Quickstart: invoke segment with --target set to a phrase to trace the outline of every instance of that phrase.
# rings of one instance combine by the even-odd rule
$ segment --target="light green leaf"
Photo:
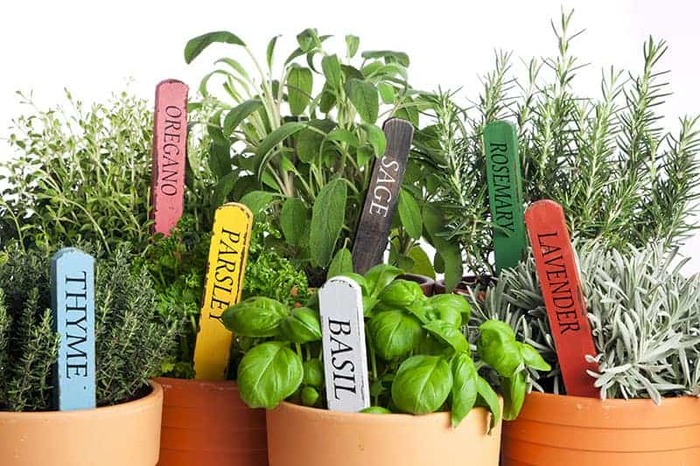
[[[451,368],[453,376],[451,415],[452,426],[456,428],[472,409],[477,399],[477,384],[478,374],[474,363],[470,355],[463,353],[459,353],[451,360]]]
[[[238,368],[237,382],[242,400],[251,408],[261,408],[272,409],[298,389],[303,379],[303,367],[301,358],[293,351],[279,342],[266,342],[254,347],[243,356]]]
[[[375,125],[363,124],[362,127],[365,131],[367,135],[368,141],[373,148],[376,157],[380,157],[384,155],[386,148],[387,141],[385,133],[380,128]]]
[[[308,233],[309,225],[308,212],[307,207],[301,199],[297,198],[288,198],[283,205],[280,214],[280,226],[285,239],[291,246],[301,246],[305,237]]]
[[[440,340],[447,344],[459,353],[469,353],[469,345],[465,337],[460,330],[449,323],[439,320],[434,320],[423,325],[424,330],[425,329]]]
[[[401,223],[410,237],[417,240],[422,236],[422,219],[420,207],[411,194],[411,193],[403,189],[401,189],[399,196],[398,207],[398,211]]]
[[[407,54],[403,52],[386,50],[377,50],[375,51],[366,51],[362,53],[362,57],[368,59],[376,59],[383,58],[386,63],[397,63],[407,68],[410,64],[409,58]]]
[[[392,398],[395,404],[401,411],[414,414],[425,414],[434,412],[441,408],[447,399],[452,389],[453,383],[453,377],[448,363],[444,358],[437,356],[418,355],[408,358],[400,366],[392,385]]]
[[[227,31],[217,31],[208,33],[195,37],[187,42],[184,53],[185,60],[187,64],[191,63],[196,57],[210,45],[213,43],[226,43],[245,47],[245,43],[237,36]]]
[[[224,136],[230,137],[232,133],[245,119],[256,111],[263,107],[262,102],[258,99],[252,99],[243,102],[229,111],[224,119],[223,132]]]
[[[256,169],[259,178],[260,180],[266,164],[273,154],[272,149],[289,137],[305,128],[307,124],[298,122],[287,122],[267,135],[261,142],[257,149],[256,154],[258,158]]]
[[[351,251],[346,248],[342,248],[336,252],[335,256],[330,264],[326,279],[341,275],[346,275],[353,272],[352,256]]]
[[[272,68],[275,47],[278,39],[281,36],[277,35],[272,38],[269,42],[267,47],[266,54],[268,68]]]
[[[249,208],[255,217],[259,216],[263,212],[267,210],[274,199],[275,199],[276,195],[272,193],[264,191],[253,191],[244,195],[240,202]]]
[[[395,104],[396,96],[394,87],[387,83],[381,82],[377,84],[378,90],[382,100],[386,104]]]
[[[296,116],[303,113],[311,99],[311,93],[313,85],[313,76],[310,69],[295,64],[290,67],[287,79],[288,99],[291,113]]]
[[[340,61],[336,55],[328,55],[323,58],[321,63],[323,72],[326,79],[327,84],[334,89],[342,89],[343,75]]]
[[[477,379],[477,390],[478,394],[476,403],[477,405],[487,407],[492,413],[489,432],[498,424],[501,416],[501,408],[498,396],[491,386],[486,380],[479,376]]]
[[[414,316],[405,314],[399,310],[389,310],[380,312],[371,319],[367,327],[367,331],[378,356],[387,361],[392,361],[406,355],[416,348],[420,342],[422,332],[420,323]]]
[[[312,262],[320,267],[326,267],[330,261],[345,220],[345,211],[347,199],[347,185],[344,179],[339,178],[330,182],[321,189],[313,206],[309,242],[310,253]]]
[[[346,35],[345,38],[347,49],[347,54],[349,58],[353,58],[358,51],[360,42],[360,38],[354,35]]]
[[[327,140],[342,142],[345,142],[348,146],[353,147],[358,147],[359,141],[357,137],[354,133],[349,130],[341,128],[335,128],[326,136]]]
[[[421,247],[416,245],[409,250],[408,256],[414,260],[414,264],[410,272],[416,274],[423,275],[435,279],[436,275],[435,270],[426,252]]]
[[[374,124],[378,118],[379,104],[379,98],[377,88],[372,84],[359,79],[352,78],[348,80],[346,84],[346,91],[351,102],[364,122],[370,124]]]

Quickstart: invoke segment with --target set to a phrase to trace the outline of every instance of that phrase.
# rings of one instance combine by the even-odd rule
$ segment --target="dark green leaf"
[[[502,376],[508,378],[513,377],[515,373],[523,367],[523,356],[521,355],[519,343],[516,341],[513,329],[507,323],[497,320],[488,320],[480,325],[479,330],[480,334],[478,339],[477,346],[481,359],[488,364]]]
[[[264,191],[253,191],[244,195],[239,202],[247,206],[251,211],[255,217],[259,216],[269,208],[271,203],[278,196],[272,193]]]
[[[410,237],[417,240],[422,236],[422,218],[420,208],[412,195],[408,191],[401,189],[399,196],[398,207],[398,211],[401,223]]]
[[[354,67],[347,65],[341,64],[341,68],[345,76],[346,83],[351,79],[356,79],[361,81],[364,80],[364,76],[361,71]]]
[[[273,148],[286,139],[306,127],[306,124],[298,122],[287,122],[267,135],[260,143],[257,149],[256,154],[258,158],[257,164],[257,169],[264,169],[265,166],[272,154],[271,152]],[[258,173],[259,178],[262,176],[260,171]]]
[[[447,240],[442,236],[446,231],[444,218],[442,214],[436,206],[429,204],[425,204],[422,210],[423,224],[428,235],[429,242],[436,248],[444,265],[445,281],[445,285],[448,291],[451,291],[461,279],[463,270],[461,251],[458,244]],[[438,263],[436,259],[436,272],[438,269]]]
[[[229,111],[224,120],[223,133],[225,137],[230,137],[233,131],[250,115],[264,106],[259,99],[252,99],[243,102]]]
[[[316,47],[320,46],[321,42],[318,36],[317,30],[312,28],[308,28],[303,31],[297,35],[297,39],[300,49],[305,53]]]
[[[278,39],[281,36],[277,35],[272,38],[269,42],[267,47],[266,54],[268,68],[272,68],[275,47]]]
[[[309,122],[308,126],[298,133],[296,144],[296,151],[300,161],[307,163],[313,163],[320,155],[325,136],[324,133],[334,132],[335,123],[330,120],[314,120]]]
[[[289,315],[280,322],[279,327],[279,334],[280,338],[296,343],[307,343],[321,340],[321,330],[318,312],[306,307],[292,309],[291,315]]]
[[[347,49],[347,54],[349,58],[353,58],[357,52],[359,47],[360,38],[354,35],[346,35],[345,38]]]
[[[288,100],[292,115],[299,115],[303,113],[311,99],[311,93],[313,85],[313,76],[311,70],[297,65],[292,65],[289,70],[289,73],[287,78]]]
[[[239,173],[232,172],[219,179],[215,186],[212,198],[212,204],[214,208],[218,207],[224,204],[233,190],[238,179]]]
[[[359,79],[352,79],[347,81],[346,86],[346,90],[348,97],[360,116],[363,122],[370,124],[374,124],[378,118],[379,104],[379,98],[377,88],[372,84]]]
[[[420,246],[416,245],[409,251],[408,255],[414,260],[414,264],[410,272],[416,274],[426,276],[433,279],[436,279],[436,272],[426,252]]]
[[[453,378],[451,413],[452,426],[456,428],[472,409],[476,401],[477,395],[477,384],[478,374],[474,362],[468,354],[464,353],[459,353],[451,360],[451,367]]]
[[[345,220],[345,212],[347,197],[347,186],[345,180],[339,178],[330,182],[321,189],[313,206],[309,242],[310,253],[312,262],[318,266],[325,267],[329,264]]]
[[[343,75],[340,61],[336,55],[328,55],[323,58],[321,64],[326,81],[329,86],[334,89],[341,89],[343,82]]]
[[[453,379],[448,362],[443,357],[420,355],[408,358],[400,365],[392,386],[392,398],[395,404],[401,411],[414,414],[425,414],[434,412],[441,408],[447,399],[452,389]]]
[[[285,239],[290,245],[295,246],[302,245],[309,230],[309,223],[307,206],[300,198],[288,198],[283,205],[280,214],[280,226]]]
[[[269,337],[277,335],[279,325],[285,317],[289,315],[289,311],[287,307],[273,299],[260,296],[256,296],[245,300],[226,309],[222,314],[222,322],[226,328],[238,335],[249,337]]]
[[[401,310],[391,310],[378,313],[370,320],[367,329],[374,348],[378,356],[387,361],[392,361],[406,355],[419,345],[422,332],[420,323],[414,316],[404,314]]]
[[[336,97],[334,93],[329,89],[327,85],[325,85],[322,91],[321,98],[319,104],[319,108],[320,112],[327,114],[334,107],[336,103]]]
[[[375,125],[363,124],[362,127],[365,131],[367,135],[367,139],[371,146],[373,147],[375,156],[380,157],[384,155],[386,148],[387,143],[385,134],[380,128]]]
[[[478,393],[476,405],[488,408],[492,414],[490,424],[489,433],[499,422],[501,415],[501,408],[499,399],[497,394],[486,380],[479,376],[477,379],[477,393]]]
[[[351,251],[346,248],[342,248],[337,251],[329,267],[326,279],[341,275],[346,276],[348,274],[353,272],[352,256]]]
[[[352,132],[346,129],[342,128],[335,128],[329,133],[326,138],[333,141],[345,142],[348,146],[353,147],[358,147],[359,143],[358,137]]]
[[[469,353],[469,345],[465,337],[460,330],[449,323],[438,320],[434,320],[423,325],[423,328],[458,352]]]
[[[186,45],[184,53],[185,60],[187,64],[191,63],[200,53],[213,43],[226,43],[236,45],[245,46],[245,43],[235,35],[226,31],[217,31],[204,34],[189,40]]]
[[[357,160],[358,166],[362,167],[366,165],[370,160],[375,160],[374,152],[374,148],[368,144],[364,144],[357,149]]]
[[[210,169],[218,180],[231,173],[232,168],[231,166],[230,143],[224,144],[218,144],[213,142],[210,144],[209,155],[209,160],[208,160]]]
[[[276,407],[280,402],[298,390],[303,378],[303,368],[301,359],[295,352],[278,342],[266,342],[254,347],[244,355],[238,367],[237,384],[242,399],[250,408],[262,408],[271,409]]]

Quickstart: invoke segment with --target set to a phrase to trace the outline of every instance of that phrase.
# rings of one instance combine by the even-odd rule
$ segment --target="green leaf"
[[[304,53],[308,52],[314,48],[320,46],[321,42],[318,36],[317,30],[313,28],[308,28],[303,31],[297,35],[297,40],[300,48]]]
[[[343,84],[343,75],[341,65],[337,55],[330,55],[323,57],[321,62],[322,68],[327,84],[334,89],[341,89]]]
[[[259,170],[264,168],[271,155],[272,149],[289,137],[305,128],[307,124],[298,122],[287,122],[267,135],[260,143],[255,154],[259,157],[257,168]],[[261,172],[258,172],[259,180],[261,176]]]
[[[520,351],[519,342],[516,341],[514,331],[507,323],[497,320],[490,319],[480,325],[479,330],[480,334],[477,344],[478,351],[482,360],[488,364],[502,376],[508,378],[513,377],[515,373],[521,369],[523,365],[523,357]]]
[[[370,83],[362,80],[353,78],[348,80],[346,84],[346,90],[348,97],[360,116],[363,122],[370,124],[374,124],[378,118],[379,104],[379,98],[377,88]]]
[[[391,414],[393,413],[389,410],[383,407],[379,406],[371,406],[360,410],[360,413],[375,414]]]
[[[186,63],[189,64],[203,51],[210,45],[213,43],[226,43],[245,47],[245,43],[235,35],[226,31],[217,31],[204,34],[196,37],[188,41],[185,48],[184,55]]]
[[[478,374],[474,363],[471,357],[465,353],[459,353],[451,360],[451,368],[453,376],[451,415],[452,426],[456,428],[472,409],[477,399],[477,384]]]
[[[299,246],[304,243],[304,239],[308,233],[309,229],[309,223],[307,206],[300,198],[288,198],[283,205],[280,214],[280,226],[285,239],[291,246]]]
[[[501,383],[504,399],[504,405],[503,418],[510,421],[516,419],[522,408],[527,389],[527,382],[525,372],[520,372],[511,378],[502,378]]]
[[[318,359],[311,359],[303,362],[303,370],[304,374],[303,379],[303,384],[305,385],[312,386],[318,388],[324,388],[324,370],[322,362]]]
[[[336,97],[334,93],[329,89],[327,85],[324,85],[319,103],[319,111],[326,114],[335,106],[336,102]]]
[[[377,85],[380,96],[382,100],[385,104],[394,104],[396,100],[396,95],[394,87],[387,83],[381,82]]]
[[[328,133],[334,131],[335,124],[333,121],[324,119],[325,120],[313,120],[309,122],[308,126],[298,133],[296,143],[296,152],[300,160],[305,163],[311,163],[319,157],[324,141]]]
[[[352,131],[342,128],[334,128],[326,137],[326,139],[332,141],[345,142],[348,146],[353,147],[358,147],[359,143],[359,139]]]
[[[416,274],[426,276],[435,279],[436,277],[436,272],[426,252],[420,246],[416,245],[410,249],[408,256],[414,260],[414,264],[410,272]]]
[[[348,276],[346,275],[353,272],[352,256],[351,251],[346,248],[343,248],[337,251],[329,267],[326,279],[341,275]]]
[[[371,160],[375,160],[374,152],[374,148],[371,146],[366,144],[357,148],[357,162],[358,166],[363,167]]]
[[[303,113],[311,99],[311,93],[313,85],[313,76],[311,70],[297,65],[292,65],[289,70],[289,73],[287,78],[288,100],[292,115],[299,115]]]
[[[533,347],[526,343],[519,343],[520,351],[524,362],[527,367],[540,371],[550,371],[551,367],[542,357],[538,351]]]
[[[272,68],[274,53],[277,41],[280,36],[279,35],[272,37],[272,38],[269,42],[267,47],[266,54],[268,68]]]
[[[218,180],[231,173],[232,169],[230,150],[231,146],[230,143],[224,144],[219,144],[212,142],[209,149],[209,158],[208,160],[210,169]]]
[[[380,157],[384,155],[386,148],[387,143],[385,134],[380,128],[375,125],[363,124],[362,127],[365,131],[367,135],[368,141],[374,150],[375,157]]]
[[[344,225],[347,196],[347,185],[344,179],[339,178],[330,182],[321,189],[313,206],[309,240],[310,255],[313,263],[321,267],[326,267],[331,259],[338,239]]]
[[[404,67],[408,67],[410,65],[410,61],[408,55],[404,52],[385,50],[377,50],[375,51],[366,51],[361,54],[362,57],[366,59],[374,59],[383,58],[385,61],[385,63],[397,63]]]
[[[469,345],[465,337],[460,330],[449,323],[438,320],[434,320],[423,325],[423,328],[443,342],[447,344],[459,353],[469,353]]]
[[[369,269],[364,276],[366,283],[368,296],[378,297],[381,292],[397,277],[403,274],[403,270],[388,264],[377,264]]]
[[[370,320],[367,329],[374,348],[378,356],[387,361],[392,361],[406,355],[419,345],[422,331],[420,322],[413,316],[404,314],[401,310],[390,310],[378,313]]]
[[[254,347],[243,356],[238,368],[237,380],[238,388],[242,399],[250,408],[263,408],[270,409],[274,408],[283,400],[297,391],[303,379],[303,369],[302,360],[295,352],[278,342],[266,342]]]
[[[425,414],[434,412],[441,408],[447,399],[452,389],[453,380],[449,365],[444,358],[437,356],[418,355],[406,359],[400,366],[392,385],[392,399],[394,403],[401,411],[414,414]]]
[[[212,206],[215,208],[224,204],[233,190],[240,174],[235,172],[231,172],[219,179],[219,180],[215,186],[212,198]]]
[[[458,244],[446,240],[443,235],[446,231],[445,222],[442,213],[435,205],[425,204],[422,210],[423,224],[428,235],[429,243],[435,247],[444,267],[445,281],[445,285],[448,291],[451,291],[461,279],[463,270],[462,261],[461,250]],[[436,257],[435,266],[437,272],[438,269],[438,262]]]
[[[262,102],[258,99],[251,99],[243,102],[229,111],[224,120],[223,133],[225,137],[230,137],[232,133],[245,119],[256,111],[263,107]]]
[[[280,322],[279,329],[279,335],[282,339],[297,343],[307,343],[321,340],[321,332],[320,321],[318,312],[307,307],[302,307],[293,309],[290,315]]]
[[[455,294],[439,294],[429,297],[425,306],[427,315],[432,319],[437,319],[451,324],[453,327],[458,328],[464,323],[469,322],[470,313],[471,309],[467,299],[463,296]]]
[[[412,304],[417,301],[425,299],[423,292],[419,284],[410,280],[396,279],[386,286],[378,296],[383,305],[395,308],[404,308]]]
[[[289,315],[289,311],[286,306],[273,299],[260,296],[256,296],[245,300],[226,309],[222,314],[222,322],[227,329],[240,336],[261,338],[266,337],[276,336],[278,332],[278,328],[283,319]]]
[[[477,379],[477,393],[478,393],[476,405],[487,407],[490,411],[492,413],[489,432],[498,424],[501,416],[501,409],[499,399],[497,394],[486,380],[479,376]]]
[[[264,191],[253,191],[244,195],[239,202],[247,206],[256,218],[269,208],[271,202],[275,199],[276,195],[272,193]]]
[[[410,192],[403,189],[401,189],[398,202],[398,211],[401,223],[410,237],[417,240],[422,236],[422,219],[420,207]]]
[[[359,49],[360,39],[358,36],[352,35],[346,35],[345,38],[347,49],[347,55],[349,58],[353,58]]]
[[[305,386],[302,388],[301,397],[302,405],[304,406],[313,407],[317,404],[320,398],[320,395],[318,391],[315,387]]]

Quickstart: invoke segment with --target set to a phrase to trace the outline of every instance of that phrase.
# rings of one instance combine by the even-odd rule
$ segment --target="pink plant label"
[[[567,395],[589,397],[599,397],[599,390],[594,387],[594,379],[585,371],[599,369],[595,363],[586,361],[586,355],[595,356],[596,351],[587,314],[578,268],[565,221],[564,211],[560,205],[550,200],[541,200],[530,205],[525,214],[525,220],[534,256],[537,273],[546,307],[549,322]]]
[[[164,80],[157,85],[155,100],[153,143],[153,154],[151,200],[152,205],[151,214],[153,222],[152,233],[161,233],[167,236],[177,224],[183,212],[187,138],[187,102],[188,88],[183,82],[176,80]]]
[[[328,406],[331,411],[356,412],[369,407],[370,401],[363,309],[361,288],[354,280],[340,275],[327,281],[319,291],[319,300],[322,335],[324,370]]]

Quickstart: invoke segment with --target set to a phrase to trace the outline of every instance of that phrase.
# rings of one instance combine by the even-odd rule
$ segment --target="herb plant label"
[[[227,203],[217,209],[215,213],[212,238],[210,245],[202,309],[200,314],[199,329],[196,340],[194,358],[194,368],[197,379],[208,380],[225,380],[232,340],[232,333],[226,329],[221,321],[221,316],[224,310],[240,301],[247,257],[250,241],[253,218],[252,214],[246,206],[236,203]]]
[[[183,212],[183,203],[187,138],[187,97],[188,89],[186,85],[180,81],[174,80],[166,80],[159,83],[156,89],[153,140],[153,155],[151,197],[152,206],[151,215],[154,221],[152,228],[153,233],[161,233],[167,236],[177,224]]]
[[[54,384],[55,388],[54,405],[59,411],[96,408],[95,361],[95,334],[94,257],[74,248],[63,248],[54,255],[51,262],[51,286],[53,315],[55,328],[60,337],[57,367],[54,372]]]
[[[526,249],[526,240],[520,164],[518,150],[518,143],[516,130],[510,123],[503,121],[497,121],[487,124],[484,130],[484,144],[486,155],[486,163],[489,200],[493,229],[494,250],[496,271],[515,266],[522,258]]]
[[[567,394],[575,396],[598,397],[600,392],[594,386],[595,379],[586,373],[586,369],[597,370],[596,363],[586,362],[585,355],[595,356],[596,352],[588,317],[577,265],[567,229],[563,210],[560,205],[550,200],[541,200],[532,204],[525,213],[525,219],[548,317]]]
[[[363,308],[361,288],[354,280],[340,275],[327,281],[319,291],[319,299],[322,335],[324,371],[328,406],[330,410],[350,412],[356,412],[368,407],[370,404]]]
[[[352,254],[354,271],[362,275],[371,267],[381,262],[386,246],[405,170],[413,135],[413,127],[409,122],[394,118],[386,121],[383,127],[387,142],[385,154],[374,162],[372,176],[368,189],[364,205],[354,240]]]

